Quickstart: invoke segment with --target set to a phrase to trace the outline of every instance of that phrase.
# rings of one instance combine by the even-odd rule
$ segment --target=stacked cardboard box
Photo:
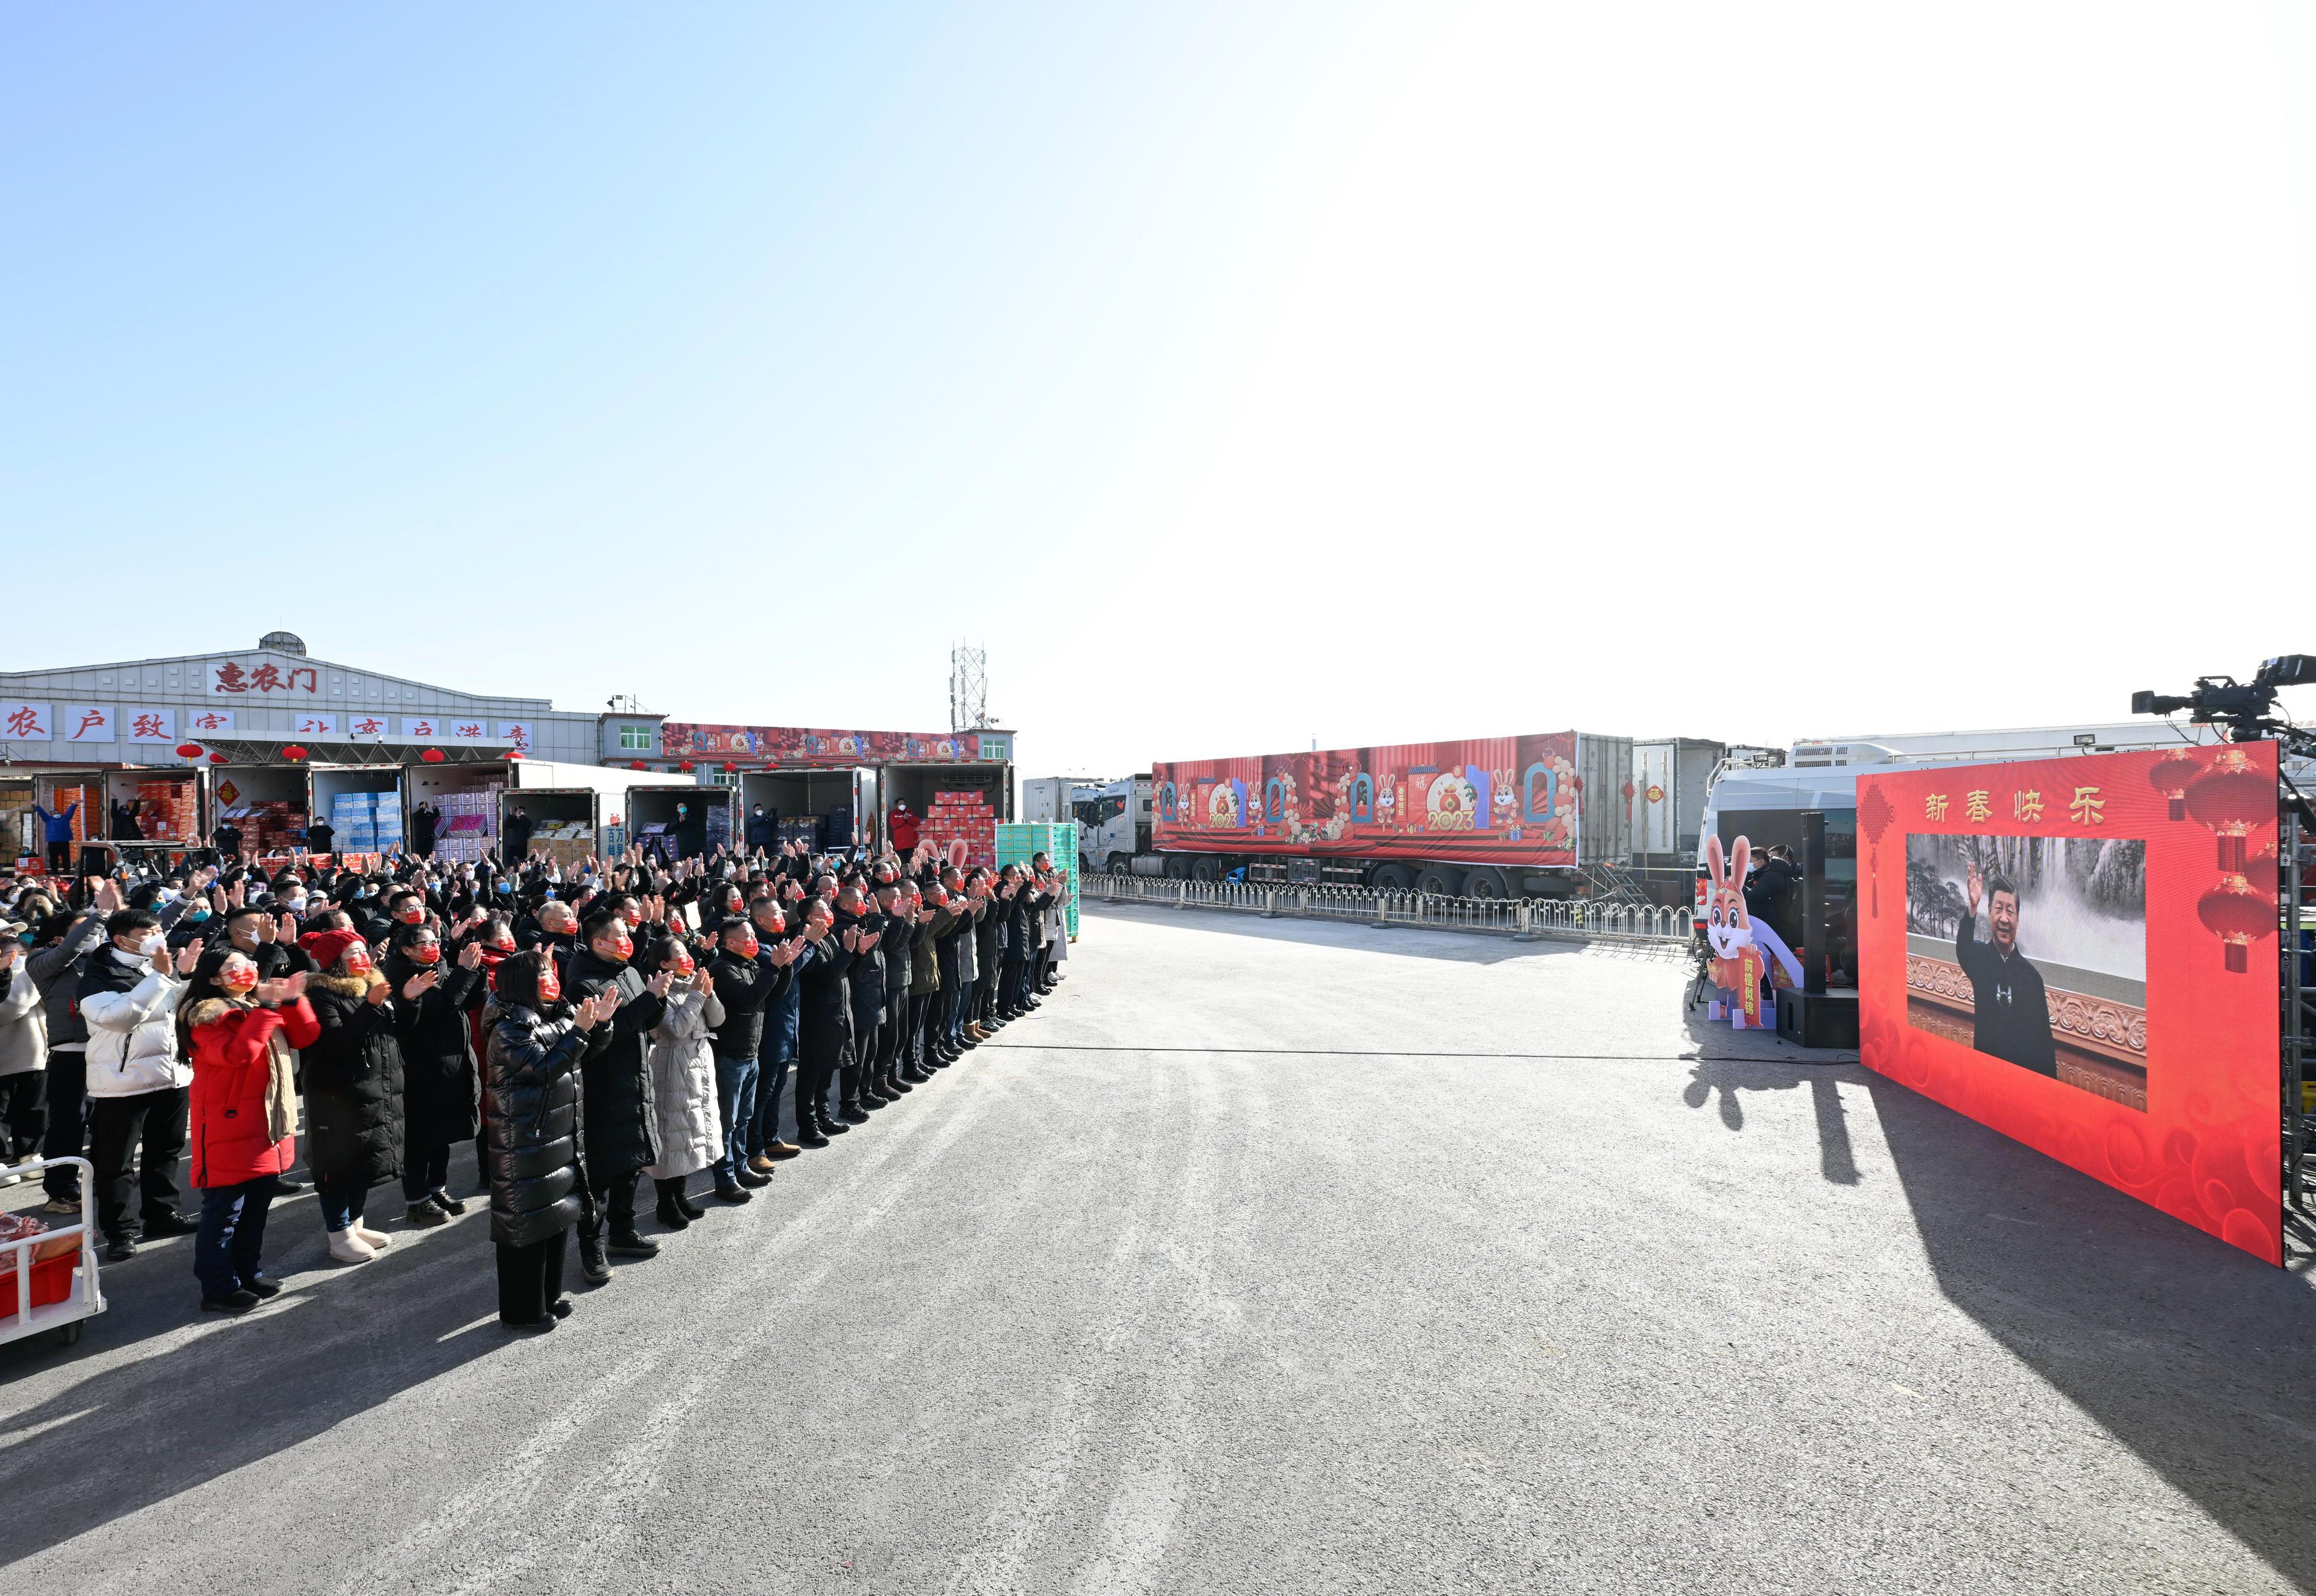
[[[196,789],[192,780],[164,779],[139,781],[137,791],[138,825],[146,840],[191,843],[198,834]]]
[[[352,853],[386,852],[401,848],[404,839],[401,796],[397,792],[350,792],[337,794],[332,800],[331,823],[335,834],[335,848]]]
[[[1069,889],[1064,909],[1068,939],[1075,941],[1079,931],[1079,830],[1075,822],[1008,824],[996,827],[999,864],[1030,863],[1038,853],[1045,853],[1064,877]]]
[[[220,806],[219,818],[229,821],[243,834],[243,848],[261,853],[292,849],[302,844],[307,816],[302,807],[286,800],[245,800],[235,805]]]
[[[491,782],[484,790],[441,795],[430,799],[443,816],[436,834],[435,856],[455,863],[476,863],[496,844],[503,784]]]
[[[967,868],[996,866],[996,816],[984,793],[974,790],[937,792],[920,826],[920,840],[931,845],[940,856]]]

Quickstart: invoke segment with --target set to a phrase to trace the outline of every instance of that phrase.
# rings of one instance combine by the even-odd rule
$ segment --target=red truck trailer
[[[1379,887],[1483,896],[1559,896],[1572,894],[1585,865],[1625,861],[1630,853],[1630,738],[1557,732],[1501,737],[1155,763],[1152,770],[1152,854],[1139,870],[1212,881],[1243,867],[1252,880],[1353,882]]]

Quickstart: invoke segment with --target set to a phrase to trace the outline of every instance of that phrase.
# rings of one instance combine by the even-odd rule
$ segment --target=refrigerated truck
[[[1631,738],[1567,732],[1154,763],[1151,851],[1127,861],[1135,872],[1213,880],[1243,868],[1248,879],[1355,883],[1384,889],[1496,897],[1572,896],[1587,866],[1626,863],[1631,851],[1631,811],[1625,794],[1634,753]]]
[[[736,789],[709,783],[677,782],[672,779],[656,781],[636,781],[628,788],[623,819],[628,844],[650,851],[654,841],[661,842],[668,863],[695,854],[710,856],[718,845],[731,845],[735,840],[734,810],[738,799]]]
[[[1043,817],[1028,800],[1029,791],[1040,783],[1024,782],[1025,813],[1030,822],[1073,820],[1077,824],[1081,869],[1084,872],[1130,873],[1135,858],[1152,856],[1152,782],[1150,773],[1145,772],[1110,781],[1077,781],[1064,783],[1053,799],[1058,812]]]
[[[1637,867],[1684,866],[1695,864],[1698,829],[1716,771],[1730,752],[1726,745],[1707,739],[1676,737],[1635,740],[1628,796],[1632,811],[1632,861]]]

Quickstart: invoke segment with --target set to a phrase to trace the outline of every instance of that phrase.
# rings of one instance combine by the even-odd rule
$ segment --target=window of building
[[[623,750],[646,750],[651,745],[648,727],[623,726],[619,729],[619,747]]]

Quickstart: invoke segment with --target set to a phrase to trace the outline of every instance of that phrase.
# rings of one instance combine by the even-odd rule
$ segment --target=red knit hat
[[[334,967],[347,949],[364,941],[355,931],[343,929],[306,932],[298,938],[298,946],[313,958],[321,970],[326,971]]]

